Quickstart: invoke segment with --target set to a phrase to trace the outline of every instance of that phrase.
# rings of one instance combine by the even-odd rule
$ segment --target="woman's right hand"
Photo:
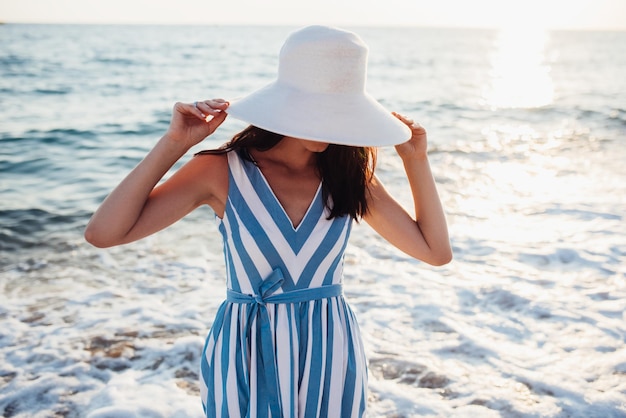
[[[181,144],[186,150],[199,143],[214,132],[224,121],[227,116],[226,110],[228,107],[229,103],[222,99],[213,99],[200,101],[193,103],[183,103],[179,102],[174,105],[171,121],[165,136],[175,142]]]

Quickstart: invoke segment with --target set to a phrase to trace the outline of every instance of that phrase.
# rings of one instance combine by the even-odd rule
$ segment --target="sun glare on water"
[[[486,87],[483,93],[483,99],[486,105],[492,108],[533,108],[545,106],[553,102],[553,87],[549,67],[545,61],[545,49],[548,36],[547,31],[543,29],[521,28],[514,25],[500,29],[494,52],[491,58],[490,84]]]

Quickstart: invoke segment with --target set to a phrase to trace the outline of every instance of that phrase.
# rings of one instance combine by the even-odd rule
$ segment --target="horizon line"
[[[291,23],[277,22],[273,23],[247,22],[144,22],[137,21],[132,22],[119,22],[105,21],[101,22],[93,21],[78,22],[72,21],[36,21],[19,20],[15,21],[0,21],[0,25],[49,25],[102,26],[230,26],[234,27],[241,26],[274,27],[296,27],[314,24],[310,22],[306,23],[302,22]],[[452,30],[456,29],[463,30],[503,30],[502,26],[467,26],[412,24],[400,23],[396,24],[392,23],[331,23],[327,25],[334,26],[376,28],[410,28],[439,29]],[[609,27],[605,28],[595,27],[566,27],[542,28],[543,30],[551,32],[573,32],[577,31],[584,32],[626,32],[626,27]]]

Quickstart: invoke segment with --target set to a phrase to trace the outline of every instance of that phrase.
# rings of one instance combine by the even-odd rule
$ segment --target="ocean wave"
[[[0,251],[14,252],[29,248],[37,247],[54,246],[54,240],[50,239],[49,233],[57,237],[63,236],[63,231],[70,231],[75,232],[83,226],[90,215],[83,210],[70,214],[57,213],[37,208],[19,209],[0,210]]]
[[[61,87],[53,89],[54,88],[40,88],[33,90],[33,93],[37,94],[46,95],[64,95],[69,94],[74,90],[70,87],[68,86],[66,87]]]
[[[48,156],[54,155],[55,153],[69,157],[71,153],[81,149],[87,149],[92,141],[98,137],[98,130],[83,130],[72,128],[54,128],[49,130],[31,130],[15,135],[15,133],[0,133],[0,143],[4,145],[3,153],[5,157],[12,161],[20,161],[32,159],[35,155],[39,156],[43,155]],[[6,162],[6,158],[4,161],[0,160],[0,164]],[[34,154],[35,150],[39,151]]]
[[[625,124],[626,126],[626,109],[618,108],[614,108],[609,111],[608,116],[609,120],[613,120],[624,126]]]
[[[115,57],[95,57],[94,61],[99,63],[113,65],[117,65],[123,67],[131,66],[139,62],[135,60],[127,58]]]
[[[49,159],[42,157],[39,158],[23,159],[12,161],[0,160],[0,172],[9,173],[12,175],[19,174],[36,174],[45,172],[48,167],[49,169]]]
[[[56,128],[48,130],[30,130],[25,133],[27,137],[41,140],[45,141],[56,142],[63,139],[71,137],[86,138],[91,138],[95,137],[99,133],[95,130],[83,130],[75,128]]]
[[[9,54],[5,56],[0,56],[0,70],[3,77],[12,77],[35,76],[34,72],[30,71],[34,63],[33,63],[32,59],[24,56],[13,54]]]

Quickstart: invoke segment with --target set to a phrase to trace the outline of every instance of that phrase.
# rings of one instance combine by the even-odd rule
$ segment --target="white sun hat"
[[[351,32],[326,26],[310,26],[291,33],[280,50],[278,76],[274,82],[238,100],[232,100],[227,112],[230,116],[266,130],[291,137],[338,144],[357,146],[375,146],[394,145],[407,141],[411,135],[410,129],[365,91],[368,48],[359,36]]]

